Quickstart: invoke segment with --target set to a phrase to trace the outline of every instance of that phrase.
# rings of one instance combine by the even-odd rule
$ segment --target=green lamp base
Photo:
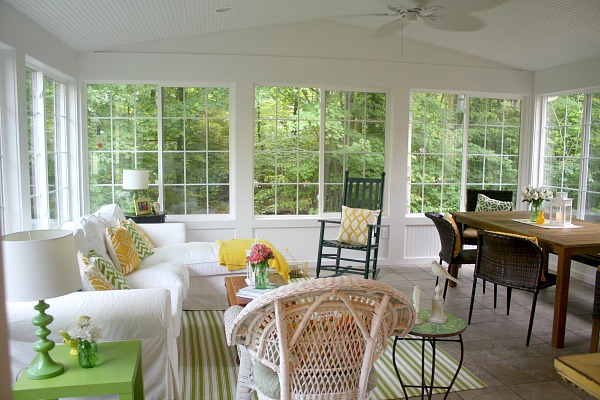
[[[49,306],[44,300],[40,300],[34,308],[40,313],[32,319],[32,324],[39,327],[35,334],[41,339],[34,344],[33,348],[38,354],[29,367],[27,371],[27,376],[31,379],[36,380],[47,379],[64,373],[64,365],[55,361],[51,358],[49,353],[55,346],[55,342],[46,338],[51,332],[47,327],[53,320],[52,316],[45,313]]]

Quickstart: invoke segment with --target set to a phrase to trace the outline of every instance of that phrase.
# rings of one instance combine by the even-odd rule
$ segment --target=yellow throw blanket
[[[231,239],[227,240],[218,240],[215,242],[219,244],[219,252],[218,256],[220,265],[226,266],[228,270],[232,271],[241,269],[246,267],[246,250],[250,250],[255,241],[254,239]],[[273,250],[275,259],[269,260],[269,266],[274,269],[287,280],[289,280],[289,264],[281,253],[267,240],[257,240],[261,243],[264,244]]]

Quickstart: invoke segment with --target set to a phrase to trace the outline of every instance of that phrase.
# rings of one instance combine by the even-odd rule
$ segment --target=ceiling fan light
[[[408,11],[405,16],[405,19],[408,21],[416,21],[418,17],[418,12],[412,11]]]

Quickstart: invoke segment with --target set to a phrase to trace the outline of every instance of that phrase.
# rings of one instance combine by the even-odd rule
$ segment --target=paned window
[[[461,201],[461,194],[466,187],[516,191],[517,186],[521,107],[521,100],[471,97],[465,94],[447,94],[419,92],[412,92],[411,96],[409,133],[411,146],[408,163],[410,182],[410,189],[408,209],[410,213],[421,213],[429,211],[455,211],[460,209]]]
[[[60,226],[68,217],[69,202],[67,136],[66,97],[66,91],[65,84],[45,75],[43,71],[27,67],[26,72],[26,87],[27,93],[26,104],[28,123],[28,149],[31,215],[32,229],[53,228]]]
[[[149,84],[89,84],[87,90],[89,165],[91,210],[95,210],[106,203],[117,203],[123,210],[133,212],[133,193],[122,189],[122,170],[127,169],[145,169],[150,171],[150,188],[145,191],[138,191],[138,197],[147,197],[153,202],[159,198],[163,199],[162,209],[169,214],[229,214],[229,90],[225,88],[165,87]]]
[[[125,84],[121,85],[89,84],[87,88],[87,118],[90,206],[93,211],[106,204],[116,203],[126,212],[133,212],[133,193],[122,189],[122,170],[127,169],[144,169],[149,170],[151,186],[147,191],[139,191],[138,197],[147,197],[155,201],[158,197],[158,134],[157,85],[137,85]]]
[[[349,170],[352,176],[379,177],[384,170],[386,93],[327,91],[317,88],[283,87],[262,87],[256,87],[255,96],[254,170],[254,215],[314,215],[324,212],[339,212],[341,205],[341,192],[345,170]]]
[[[573,211],[580,218],[596,221],[600,221],[600,93],[572,93],[558,96],[549,96],[544,98],[545,116],[545,122],[543,136],[544,146],[543,169],[544,173],[543,184],[555,192],[568,192],[568,197],[573,198]]]
[[[162,103],[163,139],[162,151],[163,161],[164,202],[166,212],[170,214],[226,214],[230,213],[229,206],[229,95],[228,89],[219,88],[167,87],[163,89]]]

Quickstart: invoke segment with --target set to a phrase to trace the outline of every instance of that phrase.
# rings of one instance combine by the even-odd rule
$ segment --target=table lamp
[[[51,358],[49,352],[55,347],[55,343],[47,338],[51,332],[47,327],[53,321],[53,317],[44,312],[50,307],[44,300],[50,298],[58,297],[79,290],[82,286],[77,259],[77,250],[72,232],[63,230],[34,230],[9,234],[2,237],[2,242],[5,292],[7,301],[39,301],[34,308],[39,313],[32,320],[32,324],[40,328],[35,332],[39,339],[32,347],[38,354],[29,366],[27,374],[30,379],[40,380],[50,378],[61,374],[64,370],[64,366]]]
[[[133,201],[134,205],[133,209],[135,210],[135,203],[138,197],[137,190],[144,190],[148,189],[149,185],[149,170],[128,169],[123,171],[123,190],[133,190]]]
[[[149,188],[149,170],[128,169],[130,170],[123,170],[123,190],[134,190],[134,200],[137,199],[137,190],[145,190]]]

